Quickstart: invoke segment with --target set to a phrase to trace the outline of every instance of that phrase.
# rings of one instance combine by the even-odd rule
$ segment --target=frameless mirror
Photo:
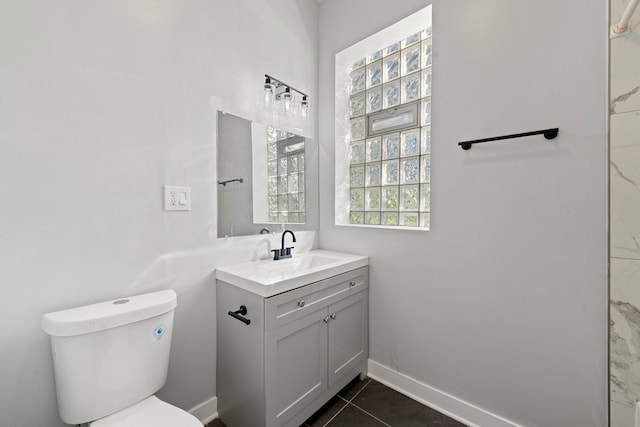
[[[310,139],[267,125],[251,121],[228,113],[218,112],[217,129],[217,185],[218,237],[239,236],[280,231],[282,224],[286,224],[286,228],[294,230],[310,230],[318,228],[318,166],[317,145]]]

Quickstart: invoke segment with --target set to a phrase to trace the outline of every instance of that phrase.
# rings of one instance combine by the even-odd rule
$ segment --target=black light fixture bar
[[[551,128],[547,129],[522,133],[506,135],[482,139],[473,140],[460,142],[457,144],[464,150],[469,150],[473,144],[481,143],[499,140],[516,138],[530,136],[534,135],[543,134],[545,138],[549,140],[557,137],[560,128]]]
[[[267,74],[265,74],[265,78],[270,80],[270,82],[274,85],[276,90],[281,86],[289,89],[296,92],[304,97],[309,97],[308,94],[307,94],[276,78]]]

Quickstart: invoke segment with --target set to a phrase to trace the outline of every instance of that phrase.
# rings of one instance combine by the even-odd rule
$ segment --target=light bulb
[[[285,113],[289,114],[291,112],[292,108],[292,98],[293,98],[289,87],[286,87],[284,92],[281,95],[281,100],[282,98]]]
[[[301,107],[300,111],[301,117],[303,120],[307,120],[309,115],[310,103],[308,100],[306,95],[304,95],[301,102],[300,107]]]
[[[264,103],[267,108],[271,108],[273,104],[274,97],[275,87],[271,82],[271,78],[267,77],[264,84]]]

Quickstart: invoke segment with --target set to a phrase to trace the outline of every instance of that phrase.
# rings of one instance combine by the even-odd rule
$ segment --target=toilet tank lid
[[[50,313],[43,315],[41,325],[43,330],[51,336],[71,336],[85,334],[116,327],[157,316],[173,310],[177,304],[177,297],[174,290],[164,290],[145,294],[117,299]]]

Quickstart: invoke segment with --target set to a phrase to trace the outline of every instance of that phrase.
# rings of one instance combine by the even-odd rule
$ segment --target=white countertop
[[[266,298],[284,292],[368,265],[368,257],[323,250],[316,250],[298,254],[294,254],[292,258],[281,260],[262,260],[243,263],[217,268],[215,272],[216,278]]]

